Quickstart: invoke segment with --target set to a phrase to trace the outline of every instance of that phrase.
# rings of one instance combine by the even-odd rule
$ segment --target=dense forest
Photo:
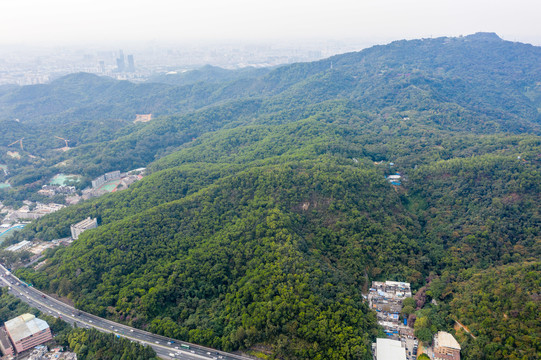
[[[539,284],[541,176],[541,48],[504,41],[493,34],[477,34],[465,37],[401,41],[311,63],[296,64],[260,71],[228,72],[206,67],[197,73],[165,79],[157,76],[154,83],[136,85],[77,74],[48,85],[76,93],[84,90],[84,81],[106,93],[122,90],[160,115],[146,124],[131,124],[129,102],[118,102],[125,110],[97,116],[106,126],[89,132],[70,150],[61,154],[43,150],[41,159],[24,156],[19,160],[3,158],[10,168],[10,190],[0,190],[3,201],[18,201],[60,170],[89,178],[109,170],[146,166],[149,175],[128,189],[63,209],[30,224],[13,236],[12,241],[27,239],[51,240],[69,235],[69,225],[89,216],[98,217],[99,228],[86,232],[69,247],[49,252],[41,270],[21,269],[17,274],[43,289],[70,298],[81,309],[157,333],[226,350],[265,349],[267,356],[286,359],[371,359],[371,343],[381,332],[363,297],[372,280],[407,280],[419,294],[402,315],[417,319],[414,332],[427,343],[438,329],[454,332],[463,346],[463,359],[528,359],[540,354]],[[14,122],[14,138],[25,136],[27,121]],[[74,124],[63,111],[49,125]],[[391,185],[384,177],[400,173],[401,185]],[[475,338],[455,328],[455,320],[468,327]],[[91,90],[83,100],[102,99],[100,91]],[[81,118],[79,133],[96,122]],[[17,109],[9,91],[0,99]],[[35,130],[35,139],[43,139],[47,130]],[[86,104],[70,104],[71,111]],[[46,148],[42,143],[28,152]],[[56,92],[47,92],[48,103]]]
[[[541,333],[539,332],[541,307],[540,297],[541,279],[541,262],[526,262],[524,263],[497,267],[478,273],[466,273],[457,285],[456,294],[450,304],[450,312],[473,333],[474,338],[461,332],[461,339],[469,359],[499,359],[503,358],[516,359],[534,359],[538,357],[541,351]]]

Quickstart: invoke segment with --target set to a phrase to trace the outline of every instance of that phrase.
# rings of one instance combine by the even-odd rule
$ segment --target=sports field
[[[51,185],[60,185],[58,186],[66,185],[71,181],[79,181],[81,176],[77,175],[70,175],[58,174],[51,179],[50,184]]]
[[[104,190],[108,192],[114,192],[121,181],[122,180],[118,179],[106,183],[102,185],[99,189],[100,190]]]
[[[14,233],[14,231],[22,229],[25,225],[23,224],[19,224],[7,229],[0,229],[0,243],[7,239],[10,236]]]

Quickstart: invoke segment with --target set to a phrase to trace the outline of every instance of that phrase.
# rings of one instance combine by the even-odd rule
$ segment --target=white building
[[[374,352],[374,360],[406,360],[406,351],[404,347],[402,347],[401,341],[381,338],[377,338],[376,340]]]
[[[26,250],[30,248],[33,242],[25,240],[24,241],[14,244],[6,248],[5,247],[5,251],[16,252]]]
[[[98,224],[97,225],[97,220],[96,218],[92,219],[89,217],[88,218],[76,224],[71,225],[70,229],[71,231],[71,235],[74,240],[78,239],[79,235],[83,232],[89,229],[97,228]]]

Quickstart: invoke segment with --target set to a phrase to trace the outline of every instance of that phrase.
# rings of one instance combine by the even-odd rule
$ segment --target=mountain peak
[[[466,36],[466,38],[471,40],[490,41],[502,41],[502,40],[496,33],[492,32],[477,32],[477,33],[470,35]]]

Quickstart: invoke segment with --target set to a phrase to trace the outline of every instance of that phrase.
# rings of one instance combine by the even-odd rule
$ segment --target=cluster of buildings
[[[77,189],[73,186],[57,185],[43,185],[42,188],[37,193],[45,196],[52,197],[58,194],[66,195],[70,195],[75,194],[76,190]]]
[[[406,318],[402,323],[400,320],[400,315],[404,299],[412,297],[412,295],[410,283],[402,282],[390,281],[380,282],[374,280],[367,296],[370,308],[376,311],[378,322],[383,328],[388,338],[378,338],[372,346],[374,356],[374,360],[411,360],[417,358],[418,341],[414,335],[414,330],[408,326]],[[432,360],[460,360],[460,346],[454,337],[450,334],[441,330],[434,336],[434,346],[428,349],[426,353]]]
[[[416,358],[418,342],[414,337],[414,332],[412,328],[408,327],[406,321],[402,324],[400,321],[400,314],[402,310],[403,300],[412,296],[410,283],[393,281],[384,281],[386,282],[373,281],[368,296],[369,307],[376,311],[378,322],[383,328],[385,333],[390,338],[382,339],[378,339],[373,345],[373,351],[375,359],[380,360],[410,360]]]
[[[49,197],[63,194],[66,205],[75,205],[81,201],[104,195],[110,192],[126,189],[132,184],[142,178],[145,168],[141,168],[123,173],[118,170],[106,173],[92,180],[92,186],[83,190],[79,194],[76,187],[71,185],[72,183],[80,180],[81,176],[77,175],[67,175],[59,174],[54,177],[49,184],[43,185],[38,194]],[[11,220],[22,219],[34,220],[41,216],[24,208],[17,210],[17,213],[11,215]],[[141,117],[140,121],[145,122],[150,120],[152,116],[150,113],[145,115],[136,115]]]
[[[41,346],[36,346],[29,356],[26,360],[77,360],[77,356],[76,353],[70,352],[64,352],[62,348],[59,347],[51,349],[51,351],[48,350],[46,346],[39,345]]]
[[[412,296],[410,283],[403,282],[389,281],[382,282],[374,281],[369,291],[368,300],[370,308],[376,311],[379,324],[383,326],[384,330],[388,336],[398,338],[400,334],[400,328],[408,324],[402,325],[399,320],[402,309],[402,303],[404,299]]]
[[[119,171],[113,171],[100,176],[92,181],[92,187],[82,190],[82,196],[76,199],[76,202],[71,202],[72,199],[66,198],[66,201],[72,203],[76,203],[81,200],[87,200],[91,198],[98,197],[110,192],[120,191],[121,190],[126,189],[135,182],[143,178],[143,174],[146,168],[142,168],[122,173]]]
[[[72,243],[72,238],[66,238],[62,239],[58,239],[50,241],[42,241],[34,240],[32,241],[24,240],[18,243],[11,245],[3,250],[13,252],[27,251],[32,254],[28,261],[32,262],[36,260],[41,257],[43,253],[46,249],[53,248],[59,246],[67,246]]]
[[[23,206],[17,210],[7,207],[3,209],[7,212],[2,221],[4,223],[13,223],[17,222],[21,220],[33,220],[38,219],[46,215],[57,211],[65,207],[65,206],[61,204],[57,204],[53,203],[45,204],[38,202],[35,203],[25,200]]]
[[[454,337],[449,333],[440,330],[434,337],[434,346],[428,351],[424,353],[433,360],[460,360],[460,355],[461,347]],[[401,341],[397,340],[378,338],[373,345],[374,360],[407,360],[408,358],[412,358],[410,354],[406,354],[406,349]]]
[[[15,355],[52,340],[52,334],[48,324],[43,320],[37,318],[33,315],[27,313],[10,320],[6,321],[3,327],[0,327],[0,349],[4,355]]]
[[[118,79],[129,79],[133,81],[146,81],[156,74],[164,73],[173,69],[184,70],[196,68],[208,64],[230,69],[236,69],[248,66],[258,67],[317,60],[339,53],[357,50],[371,44],[362,42],[354,43],[317,40],[313,42],[307,41],[300,43],[295,41],[275,43],[210,43],[184,44],[177,46],[153,44],[148,46],[123,50],[113,50],[109,48],[95,48],[83,46],[43,48],[20,47],[16,48],[2,47],[0,62],[0,84],[12,84],[25,85],[46,83],[53,79],[72,73],[84,72],[108,76]]]
[[[93,180],[92,181],[92,188],[98,188],[105,184],[107,182],[119,179],[121,178],[121,174],[120,171],[116,170],[116,171],[109,172],[104,174]]]

